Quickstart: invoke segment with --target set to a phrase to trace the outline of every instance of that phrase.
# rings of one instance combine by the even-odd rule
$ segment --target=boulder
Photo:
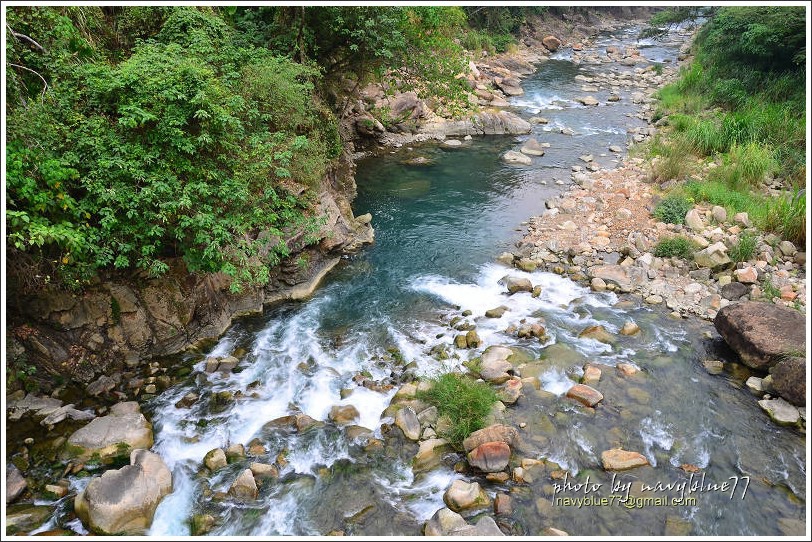
[[[579,333],[578,337],[592,339],[607,344],[613,344],[616,342],[616,338],[601,325],[594,325],[586,328]]]
[[[590,385],[595,384],[600,381],[602,374],[601,369],[593,365],[586,365],[584,368],[584,373],[582,379],[582,383],[586,385]]]
[[[519,152],[513,151],[506,151],[502,156],[503,161],[507,163],[513,164],[526,165],[531,165],[532,161],[530,157],[523,154]]]
[[[228,489],[228,494],[239,500],[252,500],[257,498],[258,494],[258,490],[254,476],[251,469],[244,469]]]
[[[43,525],[53,513],[52,507],[48,506],[42,506],[20,503],[7,506],[5,510],[5,534],[9,536],[30,531]]]
[[[589,386],[584,384],[576,384],[569,389],[566,394],[567,397],[574,399],[588,407],[593,407],[598,403],[602,401],[604,397],[600,392]]]
[[[643,466],[650,464],[645,456],[639,453],[616,448],[602,452],[601,457],[604,470],[611,471],[621,471]]]
[[[588,269],[589,276],[592,278],[600,278],[607,284],[613,284],[623,292],[629,292],[633,290],[638,286],[648,279],[645,270],[640,267],[632,267],[622,266],[618,264],[608,264],[604,265],[594,266]]]
[[[734,270],[734,274],[738,282],[746,285],[749,284],[755,284],[758,280],[758,273],[755,267],[747,267],[743,268]]]
[[[470,465],[484,472],[498,472],[503,470],[508,466],[511,453],[510,447],[504,442],[487,442],[478,446],[467,454],[467,458]]]
[[[779,249],[782,254],[787,257],[795,256],[797,249],[793,243],[789,241],[784,240],[779,243],[778,246]]]
[[[599,102],[595,97],[591,96],[582,96],[584,97],[580,97],[576,98],[576,101],[586,106],[596,106],[600,103]]]
[[[805,317],[797,311],[768,303],[746,302],[728,305],[719,310],[714,320],[714,326],[725,341],[739,356],[744,364],[750,367],[763,370],[775,365],[789,355],[805,352]]]
[[[543,156],[545,153],[544,149],[535,138],[529,138],[524,144],[521,148],[521,153],[533,156]]]
[[[227,460],[225,452],[219,447],[208,452],[204,457],[203,461],[206,468],[213,472],[227,465]]]
[[[712,210],[712,214],[714,221],[718,223],[722,223],[726,222],[727,218],[727,212],[725,208],[720,206],[713,206]]]
[[[512,276],[508,276],[508,277],[504,279],[504,283],[509,293],[512,294],[519,292],[532,292],[533,287],[531,281],[526,278],[521,278]]]
[[[279,470],[275,465],[271,464],[257,462],[253,462],[248,466],[255,480],[258,479],[279,478]]]
[[[424,527],[424,534],[427,536],[449,536],[453,531],[464,528],[469,527],[465,520],[462,516],[446,507],[444,507],[436,512],[426,523]]]
[[[407,439],[415,441],[419,440],[421,432],[421,426],[416,414],[412,408],[407,406],[397,411],[394,418],[394,424],[402,430]]]
[[[505,382],[512,376],[507,372],[513,369],[512,363],[506,359],[514,353],[511,349],[501,346],[490,346],[482,353],[479,371],[480,375],[485,381],[496,384],[500,384]]]
[[[489,497],[477,482],[469,483],[457,478],[445,492],[443,499],[448,508],[455,512],[478,510],[485,509],[490,507],[491,502]]]
[[[111,407],[109,415],[96,418],[89,423],[72,434],[68,439],[65,450],[68,456],[83,459],[87,459],[96,453],[101,458],[126,456],[134,449],[149,449],[153,444],[153,437],[152,426],[141,413],[137,402],[123,402]]]
[[[466,452],[469,452],[481,445],[490,442],[503,442],[510,446],[514,446],[517,442],[519,438],[519,433],[515,428],[501,424],[495,424],[473,432],[463,442],[463,447]]]
[[[765,399],[758,401],[759,406],[766,412],[774,422],[780,425],[796,425],[800,419],[800,414],[797,408],[781,398]]]
[[[728,300],[735,301],[739,299],[750,292],[750,288],[740,282],[731,282],[721,287],[720,292],[722,297]]]
[[[514,377],[507,381],[502,388],[497,391],[499,399],[505,404],[513,404],[520,398],[523,385],[521,379]]]
[[[465,336],[468,349],[469,348],[478,348],[481,344],[481,340],[479,336],[475,330],[469,330]]]
[[[491,537],[496,536],[506,536],[499,528],[494,519],[488,516],[484,516],[479,519],[475,525],[467,525],[464,527],[454,530],[449,534],[454,537],[465,538],[475,536]]]
[[[701,217],[697,209],[691,209],[686,213],[685,220],[685,224],[691,229],[696,232],[700,232],[704,230],[705,226]]]
[[[6,497],[5,501],[7,504],[12,502],[20,496],[27,487],[27,482],[15,465],[9,462],[6,466]]]
[[[509,310],[506,306],[502,305],[493,309],[486,310],[485,317],[490,318],[501,318],[505,312]]]
[[[807,379],[806,358],[802,357],[788,357],[780,361],[772,368],[770,372],[772,376],[772,384],[774,391],[791,404],[798,406],[804,406],[806,399],[806,383]]]
[[[703,268],[709,268],[713,270],[724,268],[732,263],[727,254],[727,248],[722,242],[718,242],[694,253],[694,260],[698,267]]]
[[[77,515],[91,531],[98,534],[107,535],[117,534],[140,535],[150,526],[156,509],[161,500],[172,491],[172,474],[160,456],[147,450],[137,449],[130,454],[130,465],[117,470],[110,470],[91,480],[85,489],[75,498],[74,507]]]
[[[417,119],[425,116],[425,106],[414,91],[409,91],[396,96],[392,102],[391,107],[391,114],[393,118],[398,120]]]
[[[351,424],[360,417],[360,414],[355,406],[351,405],[345,405],[341,406],[337,405],[332,407],[328,415],[329,419],[338,425],[344,425]]]
[[[412,461],[412,467],[414,472],[428,471],[440,465],[442,461],[442,455],[452,449],[446,440],[437,438],[424,440],[420,442],[418,451]]]
[[[552,35],[548,35],[542,39],[542,43],[549,51],[554,52],[558,50],[561,45],[561,41],[556,37]]]

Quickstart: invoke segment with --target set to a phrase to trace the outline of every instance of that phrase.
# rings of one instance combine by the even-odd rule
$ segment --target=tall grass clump
[[[755,143],[750,143],[743,145],[734,144],[724,157],[722,166],[714,170],[710,176],[711,179],[720,181],[735,189],[759,189],[766,178],[778,171],[778,163],[773,157],[770,149]]]
[[[749,232],[744,232],[728,251],[728,255],[735,263],[748,261],[754,256],[757,243],[757,237],[753,234]]]
[[[449,428],[440,435],[456,448],[461,448],[463,440],[471,433],[485,427],[485,420],[490,412],[492,407],[498,400],[496,393],[490,385],[484,382],[477,382],[471,376],[454,373],[445,373],[431,379],[432,387],[426,391],[420,391],[417,395],[418,399],[425,401],[437,407],[439,416],[447,416],[450,421]]]
[[[649,149],[649,154],[659,158],[653,163],[652,172],[652,180],[659,182],[666,182],[672,180],[682,180],[690,174],[692,165],[692,150],[690,145],[685,138],[674,137],[670,139],[655,138]]]

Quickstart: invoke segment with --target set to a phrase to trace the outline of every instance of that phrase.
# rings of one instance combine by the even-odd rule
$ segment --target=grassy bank
[[[653,162],[652,179],[669,185],[671,196],[724,206],[732,213],[746,212],[757,227],[803,246],[806,238],[806,103],[805,88],[804,9],[799,7],[740,7],[718,9],[700,32],[694,44],[694,59],[682,72],[679,81],[665,87],[658,93],[659,105],[654,120],[666,126],[649,145],[647,151]]]

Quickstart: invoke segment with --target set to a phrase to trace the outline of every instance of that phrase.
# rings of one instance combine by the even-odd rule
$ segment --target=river
[[[190,535],[189,519],[195,514],[209,514],[217,519],[211,535],[322,535],[336,529],[354,535],[420,535],[423,523],[443,505],[442,494],[456,477],[479,481],[490,495],[510,493],[514,513],[497,518],[505,532],[537,536],[550,526],[578,535],[781,535],[781,520],[804,520],[806,485],[804,435],[774,426],[742,385],[747,374],[731,363],[722,375],[709,375],[701,361],[731,358],[708,322],[673,319],[665,311],[607,293],[598,294],[556,274],[516,272],[493,261],[519,239],[522,222],[544,211],[544,201],[562,191],[580,154],[593,154],[598,165],[612,167],[617,158],[607,146],[627,144],[629,130],[644,126],[624,89],[619,103],[606,103],[607,91],[593,92],[602,105],[591,109],[574,102],[584,83],[575,77],[609,69],[634,71],[620,65],[575,65],[566,51],[539,65],[539,71],[522,82],[525,94],[510,101],[520,116],[545,115],[551,123],[533,125],[533,136],[551,146],[529,167],[506,165],[499,159],[504,150],[518,150],[524,137],[474,138],[456,149],[427,143],[367,158],[358,162],[356,214],[372,212],[376,243],[341,263],[309,301],[278,306],[260,317],[242,318],[209,351],[185,356],[195,369],[189,379],[152,399],[144,408],[154,425],[157,451],[173,471],[174,491],[160,504],[149,535]],[[506,344],[527,353],[521,376],[538,376],[542,390],[525,389],[523,398],[505,411],[507,423],[524,426],[521,457],[554,461],[573,483],[591,481],[592,492],[565,486],[554,465],[531,469],[524,484],[490,482],[445,464],[427,473],[413,474],[409,462],[396,453],[364,451],[351,430],[329,423],[301,434],[265,424],[298,411],[325,422],[333,405],[354,405],[361,415],[357,423],[383,440],[381,415],[398,388],[372,390],[352,380],[361,373],[379,383],[398,383],[405,369],[422,376],[452,369],[483,350],[458,350],[459,357],[439,363],[430,352],[435,345],[453,343],[449,319],[468,309],[484,345]],[[280,464],[280,479],[262,487],[257,501],[245,504],[221,495],[247,463],[238,461],[210,475],[200,468],[205,454],[213,448],[252,443],[265,447],[253,460]],[[563,397],[588,361],[605,365],[599,387],[606,399],[593,411]],[[675,61],[679,42],[636,42],[634,28],[597,37],[596,47],[636,45],[650,61]],[[643,453],[653,467],[621,473],[615,480],[600,468],[600,452],[619,445]],[[619,336],[614,346],[576,337],[585,326],[599,323],[615,334],[629,318],[643,329],[637,337]],[[543,344],[506,335],[504,328],[525,318],[544,318],[551,341]],[[202,372],[205,356],[230,354],[242,348],[245,352],[237,372],[226,376]],[[538,299],[525,294],[506,297],[498,279],[511,272],[544,287]],[[224,389],[238,394],[233,403],[213,409],[210,399]],[[191,409],[176,409],[175,402],[192,390],[202,397]],[[483,319],[484,311],[503,304],[511,309],[503,319]],[[626,378],[612,368],[623,361],[641,370]],[[620,505],[614,497],[631,481],[630,498]],[[741,482],[734,491],[708,486],[729,481]],[[407,165],[408,157],[427,157],[428,165]],[[593,497],[593,501],[555,501],[556,497]],[[686,482],[682,503],[670,500]],[[701,472],[691,475],[679,466],[693,465]],[[642,498],[668,496],[666,505]]]

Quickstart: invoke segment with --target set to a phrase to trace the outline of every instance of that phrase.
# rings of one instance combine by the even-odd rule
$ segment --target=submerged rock
[[[6,507],[5,516],[6,535],[13,535],[32,530],[40,526],[47,521],[53,512],[52,508],[48,506],[40,506],[28,504],[17,504]]]
[[[485,310],[485,317],[490,318],[501,318],[505,312],[509,310],[506,306],[502,305],[493,309]]]
[[[621,471],[648,465],[649,463],[645,456],[639,453],[616,448],[602,452],[601,457],[604,470],[610,471]]]
[[[120,534],[141,535],[150,526],[155,511],[162,498],[172,491],[172,474],[160,456],[147,450],[139,449],[132,452],[130,456],[131,464],[117,470],[110,470],[92,480],[83,492],[76,496],[74,506],[76,513],[88,528],[98,534]]]
[[[614,344],[616,341],[615,337],[608,332],[602,325],[594,325],[586,328],[579,333],[578,337],[592,339],[607,344]]]
[[[502,156],[502,160],[507,163],[511,164],[528,165],[532,165],[532,159],[528,156],[516,151],[506,151]]]

